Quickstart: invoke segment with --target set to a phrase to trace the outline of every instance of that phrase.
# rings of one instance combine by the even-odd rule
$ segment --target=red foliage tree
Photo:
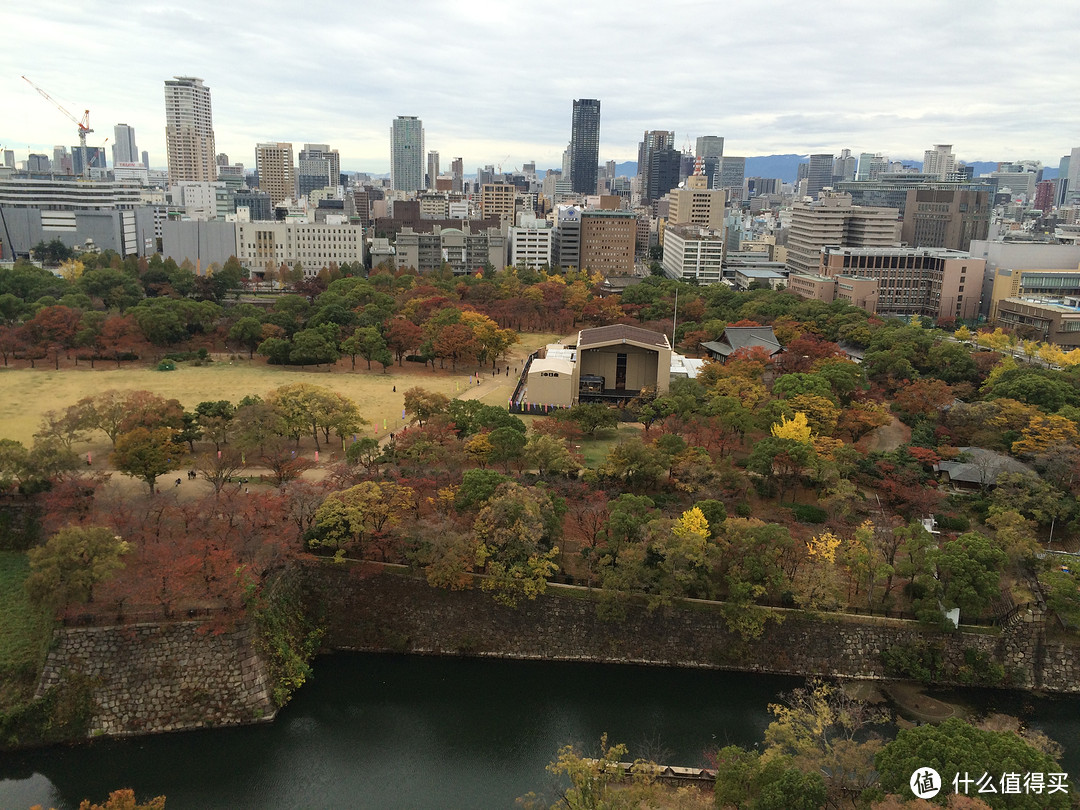
[[[100,339],[101,344],[106,351],[112,354],[119,369],[123,355],[134,353],[144,343],[142,332],[133,318],[129,316],[114,315],[107,318],[103,324]]]
[[[388,321],[386,325],[386,339],[388,347],[395,353],[399,366],[402,365],[403,357],[410,352],[418,348],[423,343],[423,331],[421,327],[405,318],[399,317]]]

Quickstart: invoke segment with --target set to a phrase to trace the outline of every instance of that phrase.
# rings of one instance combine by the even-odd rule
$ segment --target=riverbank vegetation
[[[731,745],[705,753],[707,768],[697,769],[629,757],[626,745],[609,744],[605,734],[595,752],[567,744],[548,767],[557,784],[544,794],[531,793],[519,799],[517,805],[534,810],[569,807],[581,810],[608,808],[701,808],[761,810],[818,810],[847,807],[869,810],[924,810],[944,806],[957,810],[1012,808],[1068,808],[1074,806],[1069,794],[1068,776],[1058,763],[1062,748],[1038,732],[1024,732],[1016,720],[995,715],[973,722],[956,719],[893,731],[891,712],[881,704],[863,701],[837,685],[813,679],[769,707],[775,719],[766,728],[762,742],[750,748]],[[936,771],[937,802],[912,797],[912,775],[928,769]]]

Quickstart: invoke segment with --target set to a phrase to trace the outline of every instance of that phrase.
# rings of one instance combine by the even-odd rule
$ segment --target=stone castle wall
[[[432,588],[422,579],[401,571],[312,563],[292,570],[289,585],[300,589],[313,612],[326,626],[325,645],[332,649],[638,664],[877,679],[886,677],[883,650],[932,644],[953,673],[964,663],[965,652],[976,651],[1006,668],[1011,685],[1064,693],[1080,693],[1079,645],[1060,641],[1046,643],[1039,609],[1019,613],[1005,628],[984,632],[940,633],[906,621],[777,610],[783,621],[768,623],[761,637],[750,642],[729,631],[720,605],[688,601],[678,609],[651,611],[631,603],[620,621],[601,618],[594,592],[558,585],[534,601],[523,601],[515,610],[496,603],[480,590],[450,591]],[[119,736],[240,724],[272,719],[275,712],[266,667],[253,646],[251,628],[243,626],[221,634],[207,633],[197,621],[94,628],[63,628],[58,631],[37,690],[39,695],[73,671],[92,678],[95,710],[89,734]]]
[[[197,728],[228,726],[271,719],[275,713],[265,666],[253,648],[250,629],[243,627],[219,634],[207,633],[197,621],[176,623],[84,628],[59,628],[37,689],[39,695],[74,670],[90,677],[94,685],[92,697],[96,705],[89,735],[121,736]]]
[[[643,606],[629,605],[624,620],[605,620],[598,615],[597,602],[582,588],[553,587],[535,601],[524,601],[515,609],[504,607],[479,590],[449,591],[429,587],[423,579],[386,571],[363,575],[345,566],[312,565],[302,569],[303,588],[324,615],[328,626],[324,644],[334,649],[386,651],[719,668],[784,674],[874,678],[886,678],[882,651],[903,646],[934,645],[952,671],[963,665],[966,650],[976,651],[1004,667],[1011,685],[1067,693],[1079,693],[1077,646],[1063,642],[1045,643],[1042,617],[1038,609],[1021,612],[1004,628],[978,632],[941,633],[908,621],[781,610],[782,622],[769,622],[761,638],[748,642],[730,631],[718,605],[688,602],[682,609],[648,612]]]

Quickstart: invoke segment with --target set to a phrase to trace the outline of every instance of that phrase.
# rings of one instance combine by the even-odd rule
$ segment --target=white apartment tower
[[[171,182],[186,181],[212,182],[217,179],[216,155],[211,106],[210,90],[200,78],[179,76],[165,82],[166,138],[169,178]]]
[[[391,128],[391,186],[395,191],[416,192],[424,187],[424,133],[422,121],[415,116],[398,116],[394,121]]]
[[[956,160],[955,155],[952,151],[952,145],[939,144],[934,145],[933,149],[924,151],[923,173],[933,175],[943,180],[956,169]]]

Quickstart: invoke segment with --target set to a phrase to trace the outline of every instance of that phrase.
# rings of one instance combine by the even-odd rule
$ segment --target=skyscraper
[[[296,193],[296,171],[293,161],[293,147],[291,143],[272,142],[256,144],[256,167],[259,179],[259,188],[270,195],[272,206],[276,206],[286,199],[292,199]]]
[[[424,187],[424,132],[421,120],[414,116],[398,116],[394,121],[391,128],[391,187],[395,190],[410,192],[418,191]]]
[[[865,152],[860,154],[856,177],[857,181],[875,180],[883,173],[888,171],[888,158],[879,153],[874,154]]]
[[[949,174],[956,169],[956,158],[952,151],[952,145],[936,144],[933,149],[924,151],[923,174],[935,175],[940,179],[945,180]]]
[[[438,151],[429,151],[427,154],[427,181],[425,185],[426,188],[434,189],[436,181],[440,172],[440,157]]]
[[[852,154],[850,149],[843,149],[840,156],[834,162],[833,177],[837,182],[850,181],[854,181],[857,167],[857,160]]]
[[[597,187],[599,152],[600,122],[600,101],[596,99],[574,99],[573,104],[572,127],[570,148],[571,152],[571,168],[570,177],[573,192],[579,194],[595,194]]]
[[[807,195],[815,197],[827,186],[831,186],[833,174],[834,156],[830,153],[827,154],[811,154],[809,162],[807,180]]]
[[[118,163],[139,163],[139,152],[136,145],[134,128],[126,124],[121,123],[114,126],[114,142],[112,149],[114,166]]]
[[[713,187],[729,191],[729,200],[734,199],[741,200],[745,175],[745,164],[746,158],[742,156],[726,156],[719,159],[720,163]]]
[[[463,158],[458,157],[453,159],[451,164],[452,182],[452,191],[459,193],[463,191]]]
[[[213,130],[210,89],[204,85],[202,79],[193,77],[175,77],[165,82],[166,136],[169,178],[171,182],[188,181],[211,182],[217,179],[215,140]]]
[[[724,138],[720,136],[699,136],[696,140],[696,146],[695,157],[704,158],[719,157],[723,157]]]
[[[328,144],[305,144],[298,157],[299,161],[298,184],[300,197],[305,197],[313,191],[336,187],[340,184],[340,158],[337,149],[331,150]]]
[[[650,152],[657,150],[663,150],[674,147],[675,135],[674,131],[653,130],[644,132],[642,140],[639,144],[638,153],[638,175],[644,182],[647,178],[648,166]]]

